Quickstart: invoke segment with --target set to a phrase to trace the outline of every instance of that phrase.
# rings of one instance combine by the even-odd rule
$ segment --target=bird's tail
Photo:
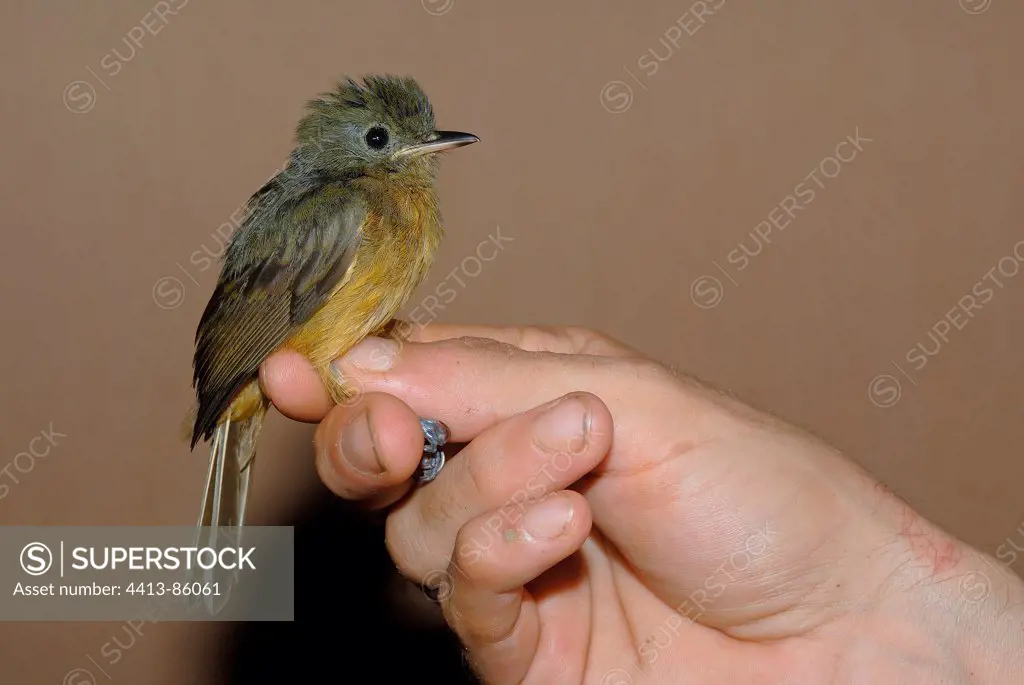
[[[226,545],[241,546],[241,528],[245,523],[258,437],[269,405],[266,398],[262,398],[255,412],[247,418],[238,420],[227,418],[216,427],[211,440],[210,466],[197,529],[196,548],[210,547],[218,551]],[[232,582],[231,573],[215,567],[210,569],[194,568],[187,582],[201,592],[191,594],[194,599],[202,599],[211,613],[219,612],[228,599]]]

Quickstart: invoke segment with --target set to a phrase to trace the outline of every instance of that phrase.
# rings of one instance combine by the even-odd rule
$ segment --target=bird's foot
[[[443,449],[449,438],[449,429],[439,421],[431,419],[420,419],[421,427],[424,434],[425,442],[423,449],[424,453],[420,466],[418,479],[420,483],[428,483],[436,477],[445,463],[445,455]]]

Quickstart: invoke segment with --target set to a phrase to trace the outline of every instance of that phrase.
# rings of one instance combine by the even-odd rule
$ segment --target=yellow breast
[[[367,219],[363,225],[361,242],[349,271],[327,301],[292,338],[287,345],[305,355],[328,381],[330,377],[329,364],[368,335],[374,334],[393,319],[422,281],[432,263],[442,235],[435,194],[428,188],[395,188],[372,199]]]

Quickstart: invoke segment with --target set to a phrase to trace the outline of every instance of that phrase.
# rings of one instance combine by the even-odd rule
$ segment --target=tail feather
[[[196,547],[220,548],[229,543],[233,546],[241,545],[241,527],[245,524],[258,438],[269,403],[263,400],[253,415],[245,419],[235,421],[228,419],[217,425],[211,440],[211,451],[207,482],[197,528]],[[232,574],[215,567],[211,569],[194,568],[188,582],[200,584],[204,593],[216,583],[218,595],[193,595],[194,599],[201,597],[211,613],[220,612],[230,596]]]

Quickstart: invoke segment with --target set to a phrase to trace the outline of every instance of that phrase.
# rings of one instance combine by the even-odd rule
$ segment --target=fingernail
[[[573,506],[569,499],[562,495],[555,495],[539,502],[527,510],[523,518],[523,528],[528,537],[537,539],[553,540],[561,536],[569,526],[573,516]]]
[[[379,459],[370,425],[368,410],[363,410],[343,428],[339,446],[342,458],[354,470],[364,475],[374,476],[382,474],[386,469]]]
[[[535,421],[534,434],[537,444],[545,451],[554,454],[581,453],[587,444],[591,421],[590,413],[579,399],[571,397],[561,401],[540,415]]]
[[[332,367],[344,376],[346,368],[350,371],[361,372],[380,372],[390,370],[399,347],[396,342],[390,339],[375,337],[367,337],[342,357],[332,362]]]

